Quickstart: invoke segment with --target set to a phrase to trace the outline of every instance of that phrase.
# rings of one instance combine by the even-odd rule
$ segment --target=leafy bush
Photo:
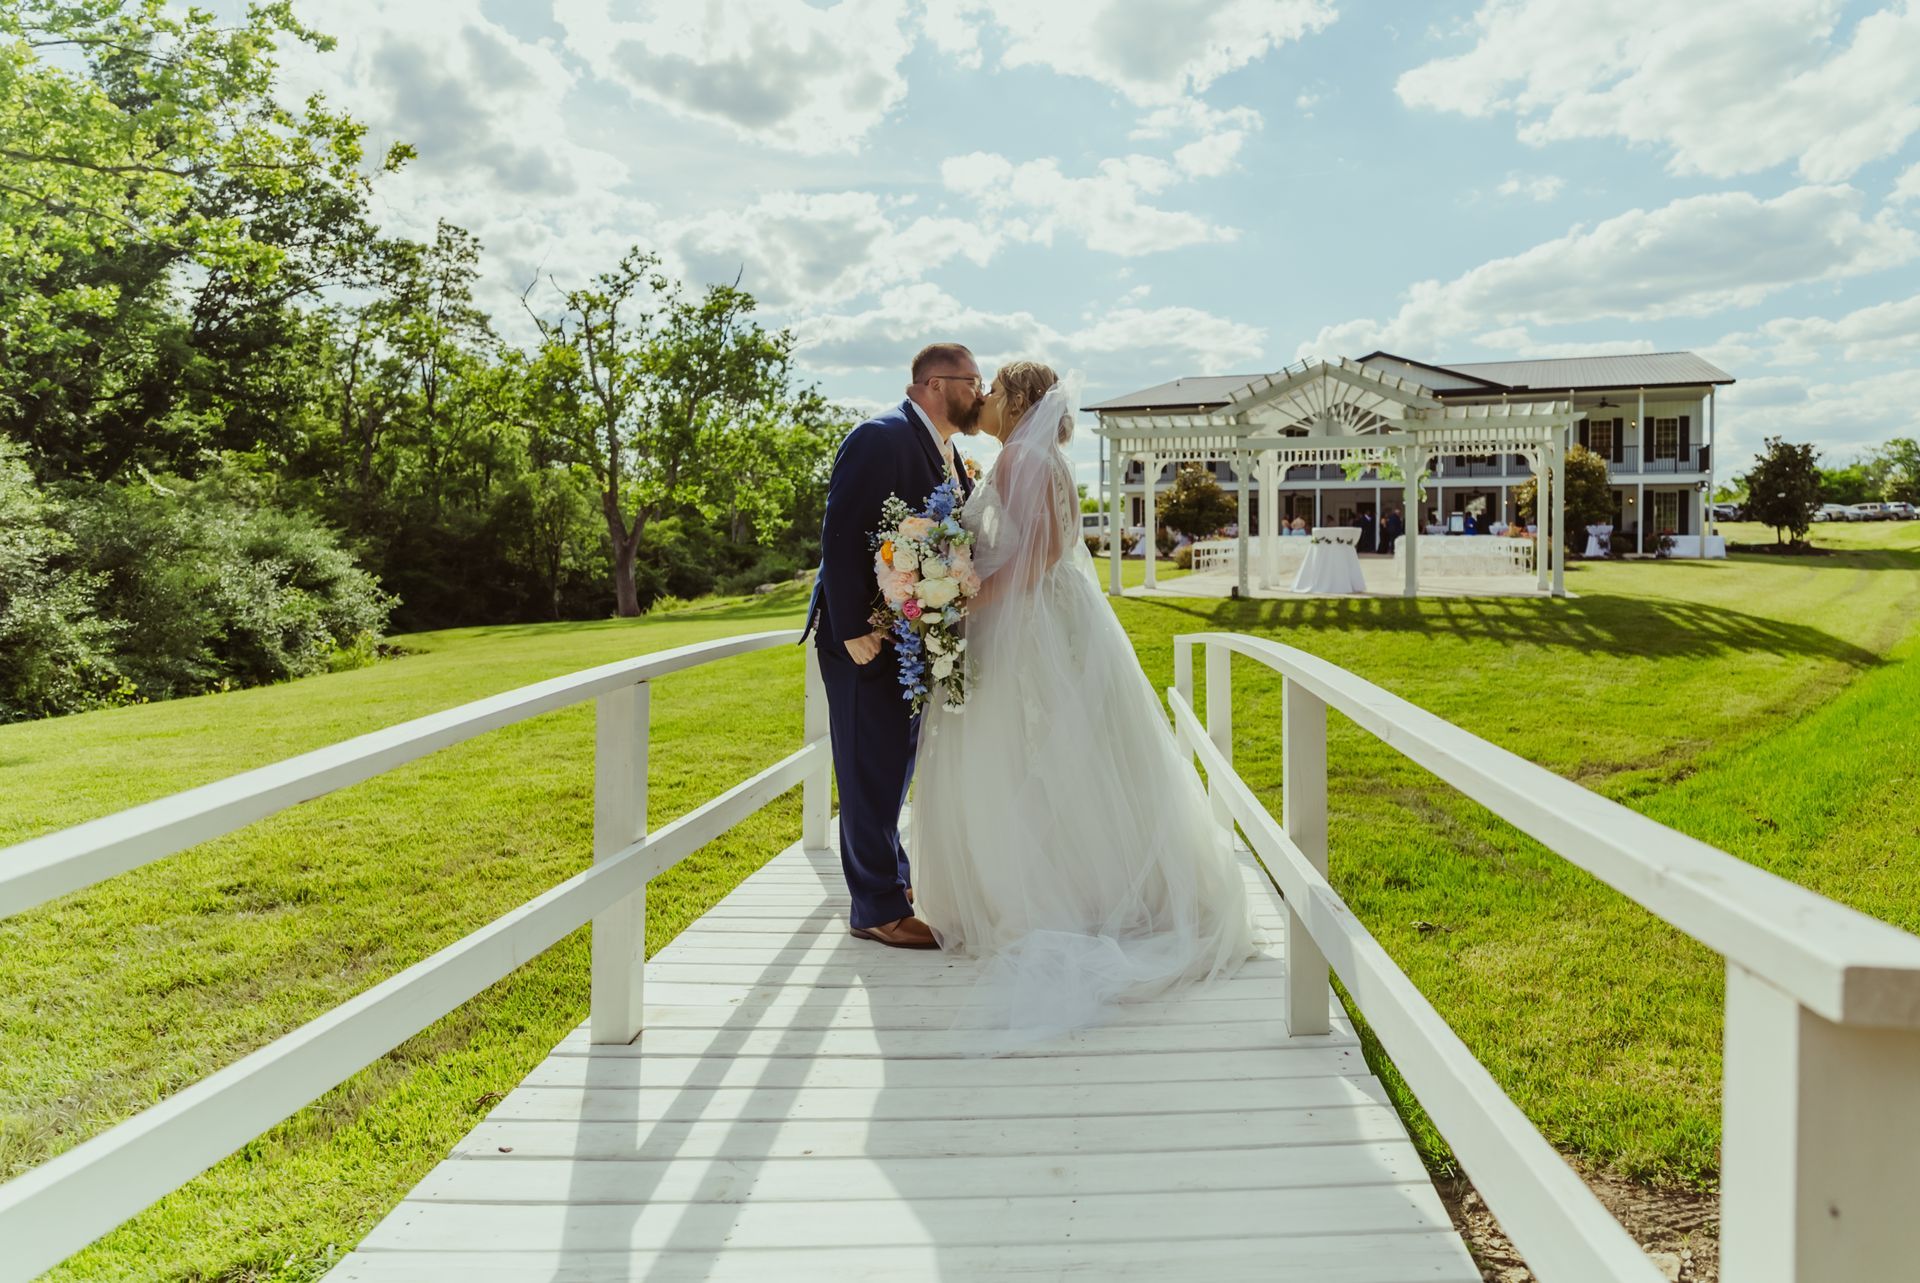
[[[1191,570],[1193,562],[1194,553],[1192,545],[1187,545],[1174,550],[1172,559],[1176,567],[1185,570]]]
[[[142,697],[167,698],[233,685],[255,685],[329,670],[337,649],[355,647],[363,634],[378,639],[396,602],[339,544],[335,533],[301,510],[274,508],[259,479],[230,464],[193,483],[147,479],[83,490],[67,514],[86,573],[97,577],[101,612],[123,627],[118,665]]]
[[[115,662],[114,647],[122,628],[98,614],[96,602],[103,582],[99,575],[69,568],[75,541],[57,525],[64,508],[36,484],[19,445],[0,436],[0,722],[59,715],[133,697]]]

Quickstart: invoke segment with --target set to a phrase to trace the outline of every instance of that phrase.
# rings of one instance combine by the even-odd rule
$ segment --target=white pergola
[[[1297,465],[1393,463],[1403,474],[1405,596],[1417,595],[1420,479],[1434,456],[1518,454],[1526,459],[1539,484],[1539,546],[1550,551],[1535,558],[1539,589],[1564,597],[1564,488],[1558,481],[1576,422],[1586,416],[1567,399],[1449,407],[1422,384],[1344,359],[1301,362],[1236,389],[1223,407],[1199,414],[1105,411],[1095,432],[1107,454],[1107,509],[1113,531],[1118,533],[1121,479],[1131,461],[1144,463],[1146,528],[1152,539],[1156,483],[1166,463],[1231,461],[1238,477],[1238,588],[1243,597],[1249,592],[1249,478],[1257,469],[1261,495],[1261,587],[1275,588],[1277,488],[1284,469]],[[1110,539],[1110,592],[1121,593],[1121,539]],[[1145,557],[1146,586],[1156,585],[1155,558]]]

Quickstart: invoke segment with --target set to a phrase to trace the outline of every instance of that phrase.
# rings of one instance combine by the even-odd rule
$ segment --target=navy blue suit
[[[880,525],[882,503],[895,494],[917,513],[948,474],[932,436],[908,401],[857,426],[842,443],[831,472],[822,528],[822,560],[805,627],[817,636],[821,672],[827,695],[834,767],[839,789],[841,857],[852,901],[850,925],[864,929],[912,915],[905,893],[910,881],[908,859],[899,835],[899,818],[912,776],[919,726],[898,682],[897,658],[890,640],[868,665],[855,664],[844,643],[874,631],[869,619],[879,594],[871,538]],[[960,468],[963,491],[971,494],[971,481]]]

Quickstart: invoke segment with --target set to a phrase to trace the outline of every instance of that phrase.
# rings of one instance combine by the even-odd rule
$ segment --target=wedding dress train
[[[1077,490],[1062,444],[1072,420],[1068,396],[1057,385],[1021,422],[962,514],[986,588],[966,621],[971,692],[957,712],[930,705],[923,724],[909,831],[917,910],[946,950],[983,959],[982,976],[960,1023],[1008,1031],[1019,1041],[1098,1023],[1117,1002],[1150,998],[1182,984],[1225,977],[1254,950],[1247,895],[1226,833],[1215,821],[1198,777],[1181,755],[1160,704],[1099,585],[1081,536]]]

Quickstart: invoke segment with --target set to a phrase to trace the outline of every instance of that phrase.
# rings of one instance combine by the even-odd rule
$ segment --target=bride
[[[931,702],[923,724],[910,834],[917,912],[945,949],[986,960],[967,1020],[1038,1038],[1096,1022],[1118,1001],[1150,998],[1180,984],[1223,977],[1254,951],[1248,899],[1230,846],[1117,619],[1102,594],[1081,536],[1077,487],[1063,448],[1072,432],[1072,399],[1048,366],[1020,361],[999,370],[979,422],[1004,445],[991,473],[962,508],[961,522],[976,536],[973,559],[983,583],[968,615],[969,696],[958,712]]]

